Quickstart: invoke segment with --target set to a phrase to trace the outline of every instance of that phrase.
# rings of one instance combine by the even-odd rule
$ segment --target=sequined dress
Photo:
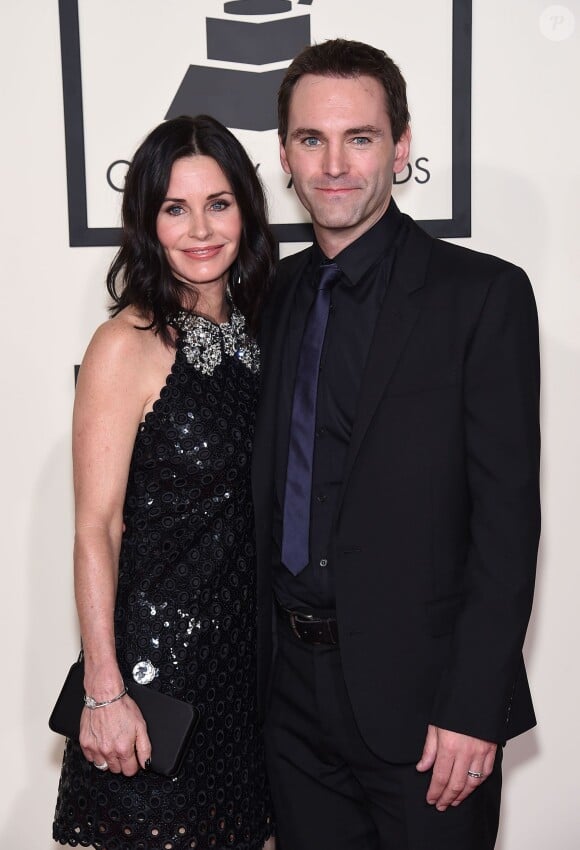
[[[98,770],[85,760],[78,745],[67,740],[52,835],[58,843],[112,850],[259,850],[271,832],[271,810],[261,738],[256,721],[255,549],[250,484],[250,459],[258,384],[258,349],[245,333],[243,317],[234,309],[230,322],[219,326],[193,315],[181,312],[171,322],[178,332],[175,362],[155,406],[139,426],[132,455],[124,509],[125,531],[121,550],[115,618],[117,656],[122,675],[197,705],[202,716],[182,772],[168,779],[145,771],[129,778]]]

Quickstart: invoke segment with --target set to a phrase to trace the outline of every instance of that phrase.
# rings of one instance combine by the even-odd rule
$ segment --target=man
[[[432,239],[397,208],[391,196],[393,176],[407,165],[410,141],[405,83],[397,67],[382,51],[360,43],[338,40],[307,48],[290,66],[278,95],[281,160],[314,224],[314,246],[283,261],[263,327],[263,398],[256,428],[254,477],[258,547],[262,684],[269,674],[272,588],[274,592],[278,638],[266,724],[271,778],[282,850],[488,850],[494,846],[499,816],[502,744],[536,723],[521,653],[532,601],[539,528],[538,335],[533,293],[523,270],[501,260]]]

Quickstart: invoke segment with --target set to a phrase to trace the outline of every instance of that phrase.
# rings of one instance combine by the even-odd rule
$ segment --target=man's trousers
[[[279,622],[279,638],[266,731],[266,748],[275,809],[280,850],[493,850],[498,827],[501,789],[501,746],[498,750],[493,774],[458,806],[439,812],[425,801],[432,772],[419,773],[413,764],[391,764],[379,758],[369,749],[358,730],[342,673],[340,651],[336,646],[315,646],[302,643],[283,622]]]

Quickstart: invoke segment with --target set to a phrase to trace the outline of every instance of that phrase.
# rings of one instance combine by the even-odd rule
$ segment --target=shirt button
[[[325,567],[328,565],[328,561],[326,558],[322,558],[319,563],[319,564],[321,567]]]
[[[321,503],[325,502],[327,497],[325,494],[320,494],[316,497],[318,502]]]
[[[325,435],[326,431],[327,430],[323,427],[321,427],[315,430],[315,436],[319,438]]]

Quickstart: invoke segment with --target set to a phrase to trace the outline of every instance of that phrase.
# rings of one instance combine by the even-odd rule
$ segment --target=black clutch
[[[156,691],[146,686],[131,682],[126,685],[128,693],[138,706],[147,725],[147,731],[152,745],[151,768],[154,772],[167,776],[172,776],[178,773],[189,747],[200,716],[197,708],[183,701]],[[84,704],[84,662],[80,660],[72,664],[49,720],[49,726],[51,730],[78,742],[81,715]]]

